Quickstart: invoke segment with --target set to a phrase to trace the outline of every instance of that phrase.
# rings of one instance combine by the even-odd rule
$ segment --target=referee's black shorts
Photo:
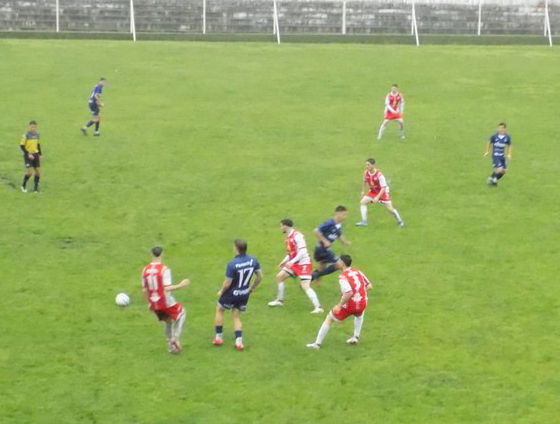
[[[26,169],[31,167],[34,168],[39,168],[40,166],[40,156],[38,153],[34,153],[36,154],[33,154],[33,159],[30,159],[28,155],[24,153],[23,157]]]

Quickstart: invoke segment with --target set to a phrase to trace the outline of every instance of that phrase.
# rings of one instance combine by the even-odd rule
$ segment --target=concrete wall
[[[346,5],[346,29],[348,34],[406,34],[410,32],[411,1],[395,0],[347,0]],[[207,0],[206,28],[209,33],[272,33],[272,0]],[[105,31],[128,32],[130,24],[128,0],[60,0],[60,31]],[[203,0],[135,0],[136,27],[138,32],[174,32],[197,33],[202,31]],[[482,34],[542,34],[544,18],[543,0],[484,0],[482,12]],[[280,28],[283,33],[340,33],[342,28],[342,0],[279,0],[279,12]],[[478,0],[418,0],[416,4],[419,34],[476,34],[478,16]],[[0,0],[0,31],[32,30],[37,31],[54,31],[56,27],[55,20],[55,0]],[[560,0],[550,2],[550,16],[553,35],[560,35]]]

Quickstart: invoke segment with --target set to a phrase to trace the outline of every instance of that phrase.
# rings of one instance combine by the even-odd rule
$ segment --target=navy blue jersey
[[[338,239],[342,234],[342,223],[336,223],[334,219],[330,219],[319,225],[318,229],[327,240],[332,243]],[[319,241],[317,246],[323,246],[323,242]]]
[[[246,296],[249,292],[249,287],[250,281],[255,271],[260,270],[260,265],[257,259],[250,255],[245,254],[236,256],[233,260],[228,263],[225,276],[233,280],[231,284],[224,294],[228,293],[234,296]]]
[[[511,146],[511,138],[509,134],[504,134],[496,133],[490,137],[489,142],[493,145],[493,149],[492,156],[505,156],[504,150],[506,146]]]
[[[97,84],[93,89],[90,96],[89,103],[91,104],[93,103],[94,105],[97,101],[95,96],[98,94],[101,94],[103,86],[101,84]]]

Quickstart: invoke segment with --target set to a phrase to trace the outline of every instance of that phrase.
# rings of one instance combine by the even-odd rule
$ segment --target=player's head
[[[397,93],[398,91],[398,86],[397,84],[393,84],[392,86],[391,84],[391,92],[393,93]]]
[[[370,158],[366,160],[366,169],[369,171],[373,171],[375,168],[375,164],[376,162],[374,158]]]
[[[282,220],[281,221],[281,228],[283,233],[287,233],[290,232],[294,225],[292,220],[290,219],[284,219]]]
[[[346,207],[342,205],[340,205],[335,208],[335,220],[338,222],[340,222],[346,219],[348,213]]]
[[[247,243],[245,240],[241,239],[236,239],[234,242],[234,250],[236,254],[244,255],[247,251]]]
[[[160,246],[155,246],[151,249],[151,253],[154,259],[160,259],[163,251],[163,248]]]
[[[498,132],[505,135],[507,126],[504,122],[500,122],[498,126]]]
[[[102,77],[101,77],[99,81],[99,85],[100,84],[103,86],[107,85],[106,84],[106,78]]]
[[[31,132],[35,132],[37,127],[37,122],[35,120],[31,120],[29,123],[29,131]]]
[[[342,261],[346,268],[350,267],[352,263],[352,259],[350,255],[344,254],[340,256],[340,260]]]

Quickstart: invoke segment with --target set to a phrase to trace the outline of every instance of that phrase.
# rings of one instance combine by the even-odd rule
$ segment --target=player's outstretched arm
[[[261,283],[262,279],[262,272],[260,269],[255,271],[256,276],[255,280],[253,284],[250,288],[250,292],[253,292],[258,286]]]
[[[184,279],[179,283],[174,285],[166,286],[164,288],[165,291],[172,291],[180,289],[189,285],[190,284],[190,280],[188,279]]]
[[[218,292],[218,296],[221,296],[225,290],[226,291],[229,288],[232,282],[232,278],[225,278],[221,289]]]
[[[491,142],[488,141],[486,145],[486,149],[484,155],[485,156],[489,155],[491,146]]]
[[[510,161],[512,158],[512,147],[511,145],[507,147],[507,157]]]

